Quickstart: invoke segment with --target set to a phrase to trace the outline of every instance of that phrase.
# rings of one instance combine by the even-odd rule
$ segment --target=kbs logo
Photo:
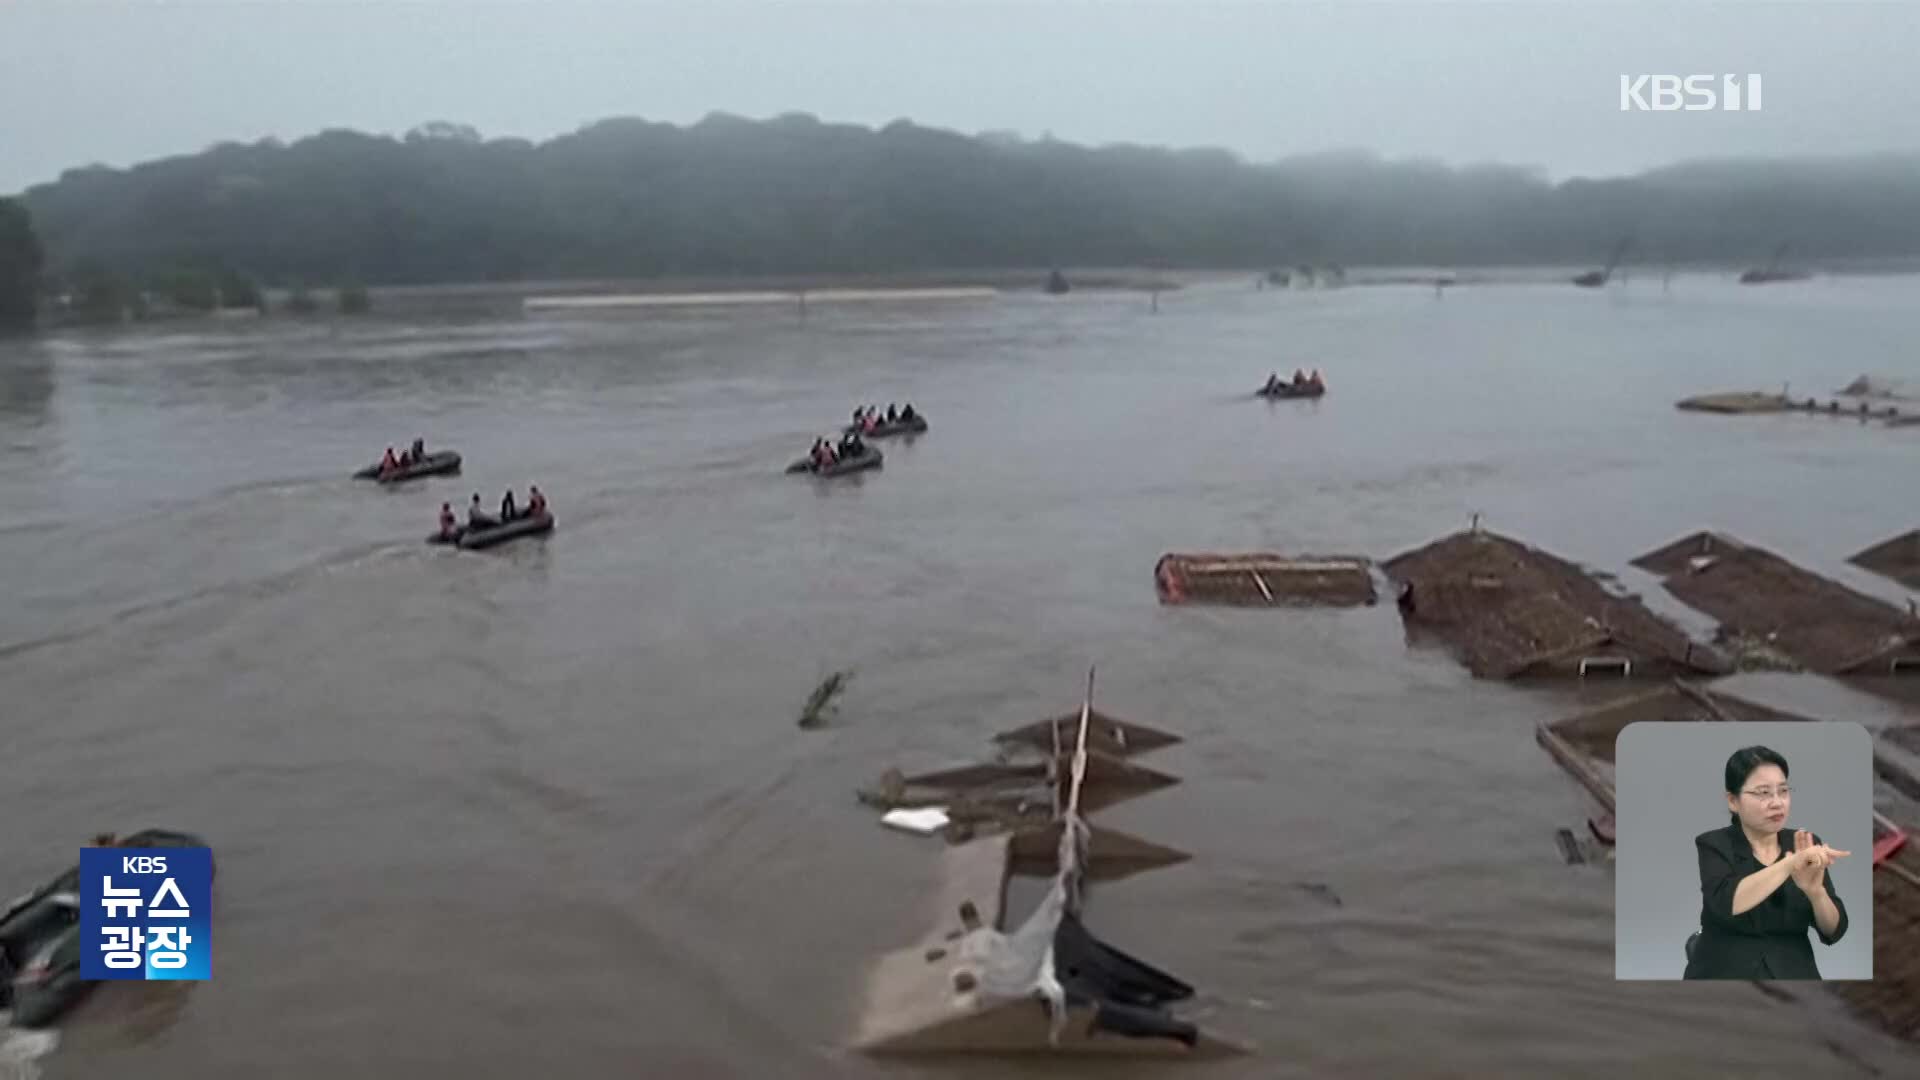
[[[1619,76],[1620,111],[1735,111],[1758,112],[1762,107],[1762,78],[1758,74],[1742,75],[1649,75],[1631,76],[1623,74]]]
[[[78,947],[81,980],[204,980],[210,977],[210,917],[212,866],[210,849],[182,847],[137,849],[88,847],[80,851],[80,930]]]

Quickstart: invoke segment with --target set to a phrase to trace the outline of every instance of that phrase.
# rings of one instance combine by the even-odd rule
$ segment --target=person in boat
[[[864,411],[864,407],[857,407],[853,412],[853,424],[858,425],[862,422]]]
[[[861,425],[861,431],[866,434],[872,434],[877,430],[878,424],[877,412],[870,411],[864,419]]]
[[[910,402],[905,404],[899,416],[899,420],[903,422],[912,422],[916,417],[914,408]]]
[[[1325,390],[1325,385],[1319,369],[1314,369],[1309,377],[1308,384],[1311,388],[1318,390]]]
[[[424,446],[424,439],[420,437],[416,437],[412,444],[410,451],[413,461],[418,462],[424,460],[426,454]]]
[[[1307,383],[1307,379],[1304,373],[1301,369],[1296,369],[1292,377],[1292,386],[1296,388],[1304,387]]]
[[[512,489],[510,487],[505,493],[501,502],[500,519],[502,523],[514,521],[519,517]]]
[[[390,445],[385,452],[379,470],[382,475],[386,475],[396,471],[401,467],[393,449]]]
[[[451,539],[455,534],[457,527],[457,519],[448,502],[443,502],[439,512],[439,527],[441,539]]]
[[[1279,390],[1281,385],[1277,372],[1270,372],[1269,378],[1264,386],[1263,391],[1269,393],[1275,392]]]
[[[1824,945],[1833,946],[1845,933],[1849,924],[1845,906],[1835,892],[1828,868],[1851,853],[1831,847],[1810,831],[1785,829],[1791,802],[1787,760],[1764,745],[1736,750],[1726,762],[1723,778],[1731,824],[1696,836],[1702,909],[1700,932],[1687,941],[1685,979],[1821,979],[1807,932],[1812,929]]]
[[[536,485],[530,485],[526,515],[530,517],[544,516],[547,512],[547,501],[544,495]]]
[[[500,523],[486,513],[482,507],[481,498],[478,493],[473,493],[469,508],[469,528],[476,529],[495,527]]]
[[[890,403],[886,413],[886,423],[891,424],[895,423],[899,419],[897,410],[894,403]]]

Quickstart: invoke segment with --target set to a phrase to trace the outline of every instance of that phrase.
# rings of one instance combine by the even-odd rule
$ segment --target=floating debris
[[[1724,656],[1653,613],[1637,598],[1613,593],[1575,564],[1503,536],[1480,530],[1476,527],[1390,559],[1382,567],[1395,585],[1402,616],[1410,628],[1429,629],[1448,642],[1477,677],[1506,679],[1527,675],[1570,675],[1665,676],[1682,673],[1726,673],[1732,666]]]
[[[854,674],[851,669],[834,672],[821,682],[810,695],[798,719],[798,725],[802,728],[814,728],[823,724],[827,716],[837,714],[837,707],[830,703],[844,690]]]
[[[1162,556],[1155,568],[1156,585],[1163,604],[1204,603],[1257,606],[1321,604],[1343,606],[1371,605],[1377,601],[1370,560],[1354,556],[1290,556],[1268,552],[1234,554],[1170,553]]]
[[[1581,865],[1587,863],[1586,854],[1570,829],[1560,827],[1556,834],[1556,841],[1561,851],[1563,858],[1567,865]]]
[[[1920,619],[1893,606],[1808,571],[1775,554],[1715,531],[1693,534],[1634,559],[1632,564],[1662,577],[1667,590],[1683,602],[1718,620],[1725,638],[1758,641],[1809,670],[1830,675],[1920,671]]]
[[[1343,907],[1343,901],[1339,895],[1329,885],[1322,883],[1302,882],[1296,884],[1296,888],[1319,901],[1333,907]]]

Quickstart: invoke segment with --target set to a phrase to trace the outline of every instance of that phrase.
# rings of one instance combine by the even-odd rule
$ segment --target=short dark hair
[[[1790,775],[1790,768],[1784,756],[1765,746],[1755,745],[1738,749],[1727,760],[1724,772],[1725,789],[1730,796],[1739,794],[1744,784],[1755,770],[1765,764],[1771,764],[1779,767],[1785,777]],[[1731,814],[1730,818],[1736,826],[1739,822],[1738,814]]]

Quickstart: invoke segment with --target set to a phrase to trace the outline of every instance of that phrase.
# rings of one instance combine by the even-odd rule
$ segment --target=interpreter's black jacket
[[[1822,934],[1814,923],[1812,903],[1790,877],[1753,908],[1737,916],[1730,914],[1738,882],[1766,867],[1755,857],[1741,827],[1737,823],[1696,836],[1702,901],[1701,934],[1685,970],[1686,979],[1821,979],[1807,933],[1811,926],[1824,945],[1834,945],[1846,932],[1849,922],[1846,906],[1835,893],[1830,872],[1823,872],[1823,886],[1840,915],[1833,935]],[[1782,859],[1792,851],[1793,834],[1783,830],[1780,837]]]

